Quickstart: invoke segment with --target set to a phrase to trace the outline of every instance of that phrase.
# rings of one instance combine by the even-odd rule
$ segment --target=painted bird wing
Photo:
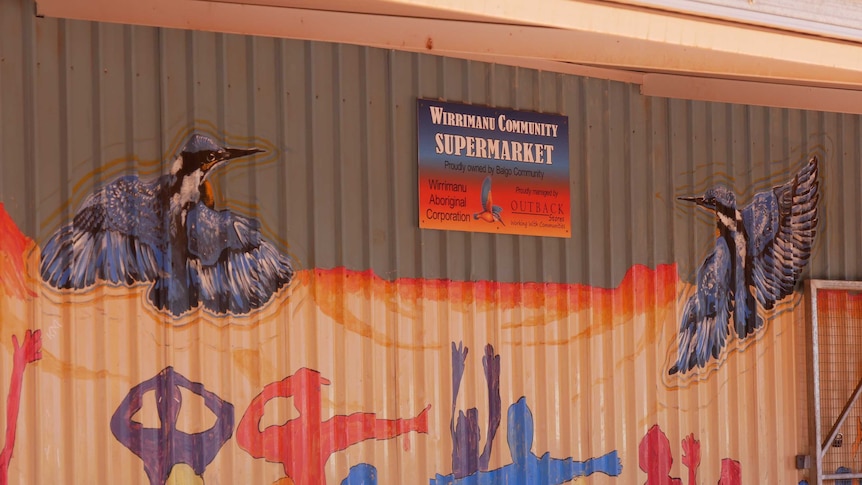
[[[703,367],[710,358],[717,358],[725,345],[729,331],[729,314],[734,309],[730,293],[731,267],[730,251],[724,238],[718,237],[713,251],[707,257],[699,268],[696,292],[689,299],[684,308],[678,339],[678,359],[668,372],[672,375],[678,372],[685,373],[696,366]]]
[[[262,237],[257,220],[244,217],[227,210],[214,211],[201,202],[189,210],[186,220],[189,250],[189,272],[191,284],[196,286],[198,297],[207,309],[215,313],[244,314],[267,303],[274,293],[291,281],[294,271],[291,259]]]
[[[71,288],[80,289],[90,287],[100,280],[116,284],[128,284],[150,281],[158,277],[166,249],[166,235],[164,230],[163,203],[161,196],[162,179],[146,182],[139,180],[137,176],[125,176],[114,181],[89,196],[74,216],[73,221],[59,228],[43,246],[40,269],[42,279],[53,287],[64,289]]]
[[[493,206],[492,202],[491,187],[492,183],[490,177],[486,177],[483,182],[481,194],[481,201],[483,209],[488,212],[492,211]]]
[[[790,182],[774,188],[771,192],[757,194],[752,202],[743,209],[743,220],[749,236],[748,249],[752,259],[753,284],[758,301],[767,309],[772,308],[775,302],[792,293],[800,274],[809,259],[816,233],[819,195],[818,162],[817,157],[812,157]]]

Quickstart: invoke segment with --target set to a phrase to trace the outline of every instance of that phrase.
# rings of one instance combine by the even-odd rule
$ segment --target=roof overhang
[[[37,13],[44,16],[354,44],[471,59],[639,83],[646,94],[704,100],[704,94],[731,102],[862,113],[862,46],[854,9],[837,28],[813,19],[803,26],[799,18],[782,25],[780,15],[764,13],[744,24],[709,3],[686,0],[633,0],[622,3],[565,0],[470,2],[459,0],[372,0],[360,2],[348,0],[78,0],[37,0]],[[695,11],[691,6],[706,5],[708,11]],[[781,90],[764,89],[764,84],[781,86]],[[660,10],[678,8],[682,13]]]

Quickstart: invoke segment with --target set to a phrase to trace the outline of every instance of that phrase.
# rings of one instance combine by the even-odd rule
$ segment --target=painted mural
[[[9,483],[8,473],[16,438],[24,373],[26,366],[41,359],[41,330],[33,332],[27,330],[20,346],[17,336],[13,335],[12,339],[13,345],[13,365],[7,399],[5,439],[3,448],[0,452],[0,485]]]
[[[427,433],[429,405],[414,418],[404,419],[378,419],[375,413],[353,413],[349,415],[337,415],[324,420],[321,411],[321,386],[332,383],[314,370],[304,368],[278,382],[270,383],[253,399],[238,426],[237,437],[238,445],[255,458],[264,458],[268,461],[282,464],[286,475],[298,485],[326,484],[325,463],[332,454],[365,440],[373,439],[386,440],[411,432]],[[261,431],[260,422],[265,413],[265,405],[270,399],[293,397],[299,416],[280,425],[270,425]],[[355,482],[356,478],[345,479]]]
[[[745,339],[763,326],[763,319],[758,313],[758,303],[766,310],[772,309],[777,302],[792,294],[810,255],[816,233],[819,195],[818,172],[818,159],[814,156],[790,181],[769,191],[757,193],[745,207],[737,208],[735,193],[723,184],[709,189],[702,196],[682,198],[714,213],[718,234],[714,247],[698,269],[696,292],[688,300],[683,310],[678,342],[678,357],[668,374],[685,373],[696,367],[704,367],[709,359],[719,357],[730,335]]]
[[[260,148],[229,148],[216,134],[195,133],[167,158],[168,173],[149,177],[130,175],[112,178],[88,194],[48,239],[37,245],[0,209],[0,339],[8,393],[5,447],[0,455],[1,483],[242,483],[274,485],[466,484],[683,484],[736,485],[759,482],[752,462],[765,459],[743,439],[703,434],[697,421],[731,407],[740,422],[757,429],[757,411],[741,405],[751,396],[727,397],[722,390],[730,380],[756,389],[758,366],[791,360],[797,344],[792,335],[798,281],[812,252],[818,225],[820,160],[812,157],[789,181],[738,206],[733,189],[721,185],[686,199],[709,211],[719,232],[693,283],[681,279],[675,264],[633,265],[617,287],[604,288],[581,284],[393,278],[350,268],[304,268],[288,254],[290,239],[265,238],[265,221],[216,202],[210,173],[238,159],[253,165]],[[503,223],[488,183],[483,186],[481,219]],[[42,455],[29,446],[12,456],[17,430],[18,440],[39,440]],[[90,466],[96,454],[110,456],[111,470]],[[776,483],[798,483],[799,472],[788,468]],[[80,435],[82,446],[68,450],[66,434]],[[786,451],[799,445],[787,430]],[[787,403],[775,402],[775,412],[787,412]],[[100,341],[105,354],[93,352],[93,341]]]
[[[233,433],[234,415],[233,405],[206,390],[201,383],[193,383],[169,366],[157,375],[133,387],[118,407],[111,419],[110,428],[115,438],[142,460],[144,469],[151,485],[164,485],[171,475],[172,470],[179,465],[186,465],[199,477]],[[185,388],[202,398],[208,410],[216,416],[215,424],[209,429],[194,433],[186,433],[176,427],[183,401],[180,388]],[[146,428],[133,417],[142,409],[144,396],[147,392],[154,392],[159,424],[159,428]]]
[[[507,439],[512,463],[493,470],[489,469],[490,454],[500,421],[500,356],[495,354],[493,346],[486,344],[483,365],[488,393],[488,422],[484,448],[479,455],[480,428],[478,422],[478,410],[474,407],[458,413],[457,424],[455,418],[456,402],[469,350],[460,342],[457,346],[452,342],[452,382],[453,386],[452,419],[449,426],[453,444],[452,457],[453,474],[445,476],[438,475],[430,481],[430,485],[500,483],[524,485],[529,484],[560,485],[581,476],[588,476],[598,472],[613,477],[621,473],[622,467],[616,450],[597,458],[590,458],[585,461],[575,461],[570,457],[563,459],[551,458],[547,452],[539,458],[532,450],[535,427],[533,417],[524,396],[509,407],[508,414]]]
[[[101,188],[86,199],[69,224],[62,226],[42,247],[41,274],[46,284],[59,289],[85,290],[98,282],[120,285],[149,284],[147,298],[150,304],[175,316],[179,316],[199,306],[218,314],[227,313],[244,314],[267,303],[275,292],[289,283],[293,273],[292,262],[261,236],[258,221],[224,210],[214,210],[213,190],[209,181],[212,171],[234,159],[254,155],[262,150],[254,148],[244,149],[219,146],[208,136],[194,134],[189,138],[173,162],[169,173],[153,180],[142,180],[136,175],[123,176]]]
[[[670,477],[673,461],[673,452],[667,437],[658,425],[653,425],[639,443],[638,457],[640,469],[648,475],[644,485],[683,485],[683,479]],[[682,450],[681,461],[688,471],[687,485],[698,484],[697,473],[701,463],[701,444],[691,433],[681,441]],[[721,460],[721,474],[717,485],[741,485],[741,466],[738,461],[726,458]]]

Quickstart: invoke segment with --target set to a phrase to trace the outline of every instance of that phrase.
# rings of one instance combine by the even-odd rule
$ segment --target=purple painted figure
[[[167,367],[154,377],[133,387],[113,415],[110,423],[112,432],[121,443],[141,458],[151,485],[165,485],[173,467],[178,464],[188,464],[198,476],[202,475],[206,467],[215,457],[225,442],[232,436],[234,420],[234,409],[232,404],[223,400],[199,383],[191,382],[171,367]],[[202,397],[206,406],[216,417],[216,422],[210,429],[197,433],[186,433],[177,429],[177,420],[182,404],[181,387]],[[144,428],[142,424],[131,419],[142,407],[143,394],[154,390],[160,424],[159,428]]]
[[[480,433],[478,419],[478,411],[475,407],[467,410],[466,414],[462,411],[458,413],[457,424],[455,420],[455,407],[469,349],[460,344],[456,346],[452,341],[453,386],[452,417],[450,424],[450,432],[453,440],[452,463],[454,476],[458,478],[464,477],[479,471],[487,471],[494,439],[501,420],[500,375],[500,356],[494,353],[493,345],[486,345],[483,360],[483,366],[488,390],[489,410],[487,434],[483,451],[479,454]]]

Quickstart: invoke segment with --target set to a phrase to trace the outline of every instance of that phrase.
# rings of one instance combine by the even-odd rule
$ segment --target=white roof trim
[[[804,86],[799,86],[729,80],[655,74],[647,74],[642,77],[641,93],[648,96],[732,103],[771,107],[835,112],[853,114],[862,114],[862,90],[851,90]]]
[[[455,0],[378,0],[367,3],[363,13],[336,10],[356,2],[320,1],[315,4],[332,9],[297,8],[304,0],[248,0],[270,5],[191,0],[37,0],[38,14],[46,16],[345,43],[488,61],[552,71],[640,83],[644,73],[653,73],[839,89],[838,93],[862,89],[862,45],[842,41],[669,14],[613,4],[566,0],[474,2]],[[677,77],[653,77],[654,83],[670,82]],[[841,105],[829,107],[808,109],[834,110]],[[438,14],[435,18],[422,17],[417,14]]]

